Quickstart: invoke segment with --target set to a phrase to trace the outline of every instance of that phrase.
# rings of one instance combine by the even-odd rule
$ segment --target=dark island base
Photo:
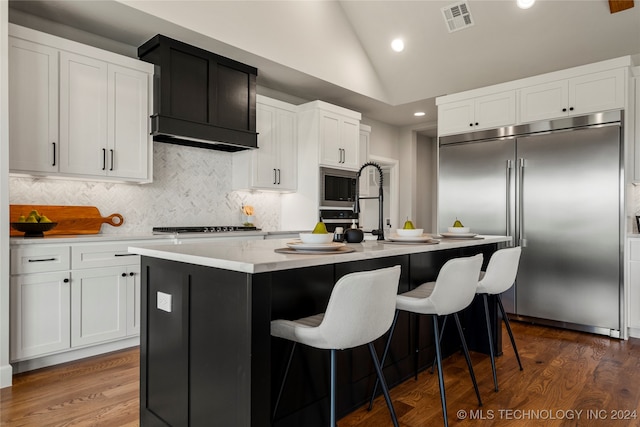
[[[142,258],[142,306],[140,416],[142,426],[253,426],[304,427],[327,426],[329,410],[329,352],[300,346],[296,350],[275,421],[271,423],[272,413],[292,343],[270,337],[270,320],[278,318],[295,319],[324,311],[335,280],[347,273],[401,265],[400,294],[435,278],[440,268],[448,259],[484,252],[485,264],[498,245],[491,244],[460,249],[424,253],[257,274],[248,274],[146,257]],[[434,356],[430,318],[401,313],[392,342],[390,355],[384,370],[389,386],[398,384],[414,375],[416,341],[420,349],[418,364],[420,370],[430,367]],[[367,402],[374,384],[375,374],[366,347],[338,352],[337,393],[337,414],[341,417]],[[461,317],[470,349],[488,353],[482,300],[477,299]],[[443,340],[443,352],[451,354],[460,348],[453,321],[447,326]],[[490,304],[495,350],[501,354],[501,337],[495,301]],[[157,309],[157,291],[173,295],[171,313]],[[386,337],[375,342],[380,357]]]

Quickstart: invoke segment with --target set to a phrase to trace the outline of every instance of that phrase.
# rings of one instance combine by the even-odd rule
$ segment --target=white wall
[[[3,224],[0,228],[0,281],[0,388],[10,386],[12,382],[12,369],[9,362],[9,240],[7,223],[9,223],[8,198],[8,95],[8,43],[7,38],[8,24],[8,1],[0,1],[0,8],[0,224]]]

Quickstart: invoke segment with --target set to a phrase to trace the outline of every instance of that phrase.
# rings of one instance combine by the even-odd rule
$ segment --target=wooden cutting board
[[[102,217],[97,207],[93,206],[67,206],[45,205],[10,205],[10,222],[17,222],[19,217],[23,215],[27,216],[32,210],[37,210],[40,215],[46,215],[52,222],[56,222],[57,226],[51,230],[43,233],[46,235],[65,235],[88,234],[99,234],[102,224],[108,224],[115,227],[119,227],[124,221],[122,214],[116,213],[112,214],[107,217]],[[22,236],[25,234],[10,227],[10,236]]]

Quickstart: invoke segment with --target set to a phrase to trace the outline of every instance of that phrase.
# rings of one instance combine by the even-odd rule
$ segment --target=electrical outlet
[[[390,227],[391,227],[391,225],[390,218],[386,218],[386,225]]]
[[[172,295],[161,292],[157,292],[157,309],[162,310],[166,312],[172,312]]]

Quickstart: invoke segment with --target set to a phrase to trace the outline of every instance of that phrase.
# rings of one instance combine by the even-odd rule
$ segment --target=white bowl
[[[448,227],[448,232],[451,233],[469,233],[470,231],[470,227]]]
[[[415,228],[417,229],[396,229],[396,232],[398,236],[407,237],[414,237],[421,236],[423,233],[423,229],[419,229]]]
[[[331,243],[334,237],[332,233],[299,233],[300,240],[304,243],[318,244]]]

